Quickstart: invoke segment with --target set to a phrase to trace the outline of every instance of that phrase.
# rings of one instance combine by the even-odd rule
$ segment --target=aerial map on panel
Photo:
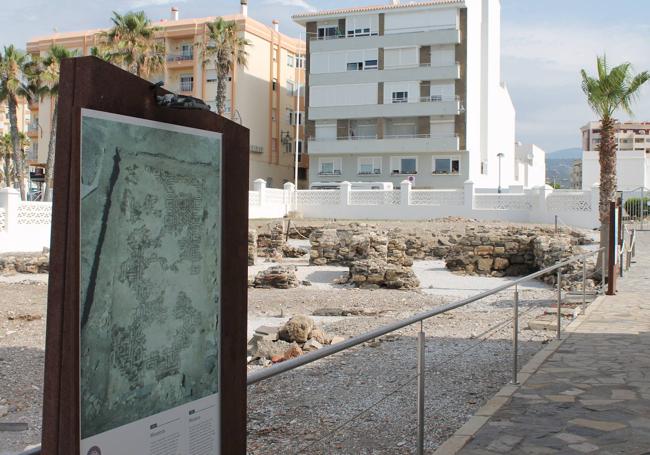
[[[218,356],[220,241],[220,171],[221,137],[214,133],[86,110],[82,114],[80,260],[80,386],[82,439],[218,392]]]

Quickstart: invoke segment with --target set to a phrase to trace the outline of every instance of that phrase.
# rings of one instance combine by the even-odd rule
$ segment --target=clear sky
[[[517,138],[523,142],[535,142],[548,152],[560,149],[580,146],[579,127],[594,117],[587,106],[580,88],[579,69],[584,68],[593,73],[595,69],[595,56],[606,52],[612,64],[628,60],[639,70],[650,70],[650,0],[502,0],[502,19],[503,79],[510,91],[517,113]],[[169,17],[169,8],[174,5],[180,9],[181,18],[237,13],[240,0],[3,0],[0,9],[0,46],[12,43],[23,48],[30,37],[49,34],[56,30],[62,32],[107,27],[112,11],[124,12],[141,8],[154,20]],[[269,25],[272,19],[279,18],[281,31],[297,37],[301,28],[291,22],[290,15],[310,10],[383,3],[389,1],[357,0],[249,0],[249,16]],[[641,98],[634,107],[636,120],[650,120],[650,86],[643,89]]]

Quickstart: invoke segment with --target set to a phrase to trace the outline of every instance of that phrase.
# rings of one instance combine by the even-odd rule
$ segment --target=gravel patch
[[[45,340],[45,321],[47,286],[31,280],[29,284],[0,284],[0,422],[19,422],[28,424],[28,430],[17,432],[0,432],[0,454],[16,453],[21,451],[31,444],[40,442],[44,352]],[[14,277],[32,279],[33,275],[14,275]],[[3,416],[5,410],[7,414]]]
[[[390,336],[373,341],[249,388],[249,453],[396,454],[414,451],[416,384],[415,378],[416,327],[407,327]],[[508,291],[427,321],[423,326],[427,334],[426,359],[427,448],[434,448],[446,439],[509,379],[511,360],[511,326],[503,326],[484,340],[481,334],[490,328],[512,318],[512,292]],[[310,314],[331,335],[349,337],[458,299],[450,288],[464,288],[471,294],[503,284],[503,279],[481,278],[487,282],[476,283],[476,277],[455,276],[432,262],[415,263],[417,272],[433,289],[406,291],[381,289],[361,290],[332,282],[348,269],[337,267],[310,267],[303,258],[294,260],[301,280],[309,280],[313,285],[284,290],[251,288],[248,292],[249,336],[258,325],[279,325],[295,314]],[[28,431],[0,433],[0,455],[16,453],[40,441],[45,317],[47,287],[29,275],[12,276],[13,283],[0,282],[0,406],[5,405],[12,411],[1,422],[28,422]],[[526,321],[542,313],[555,296],[553,291],[538,283],[520,289],[522,319],[520,327],[526,327]],[[547,337],[543,332],[522,330],[520,334],[520,366],[538,350]],[[266,263],[249,269],[249,273],[272,264]]]

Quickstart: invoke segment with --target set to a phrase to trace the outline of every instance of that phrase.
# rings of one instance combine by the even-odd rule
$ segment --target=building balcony
[[[309,140],[309,155],[317,155],[354,154],[397,153],[459,152],[459,138],[455,135],[442,136],[427,134],[404,134],[402,135],[385,135],[382,139],[375,136],[352,136],[335,139],[325,138],[314,138]]]
[[[388,82],[398,82],[408,80],[453,80],[460,79],[460,64],[456,63],[448,65],[433,65],[429,64],[405,65],[386,67],[382,70],[373,70],[351,71],[332,73],[324,73],[310,74],[310,86],[321,85],[354,84]]]
[[[188,67],[192,67],[194,63],[194,56],[191,54],[167,54],[166,61],[167,59],[167,67],[171,69],[175,68]]]
[[[343,35],[332,36],[328,36],[324,39],[310,38],[310,51],[314,52],[337,51],[376,48],[417,46],[426,45],[433,45],[456,44],[460,43],[460,31],[455,27],[435,30],[412,32],[394,33],[383,35],[372,34],[368,36],[361,36],[347,37]]]
[[[414,100],[410,99],[409,102],[399,102],[387,104],[353,105],[336,106],[314,107],[309,107],[308,118],[310,120],[351,119],[359,119],[387,117],[448,116],[458,115],[465,110],[459,97],[448,97],[430,96]]]
[[[28,137],[33,138],[38,138],[39,129],[39,125],[36,123],[30,123],[27,128],[27,129],[26,133]]]

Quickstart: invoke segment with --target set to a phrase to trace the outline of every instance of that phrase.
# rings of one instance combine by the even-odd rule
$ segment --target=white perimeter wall
[[[650,174],[650,159],[647,158],[644,151],[617,151],[617,179],[618,189],[622,191],[629,191],[644,187],[648,188],[650,184],[649,178]],[[597,151],[583,151],[582,162],[582,188],[586,190],[600,181],[600,166]]]

